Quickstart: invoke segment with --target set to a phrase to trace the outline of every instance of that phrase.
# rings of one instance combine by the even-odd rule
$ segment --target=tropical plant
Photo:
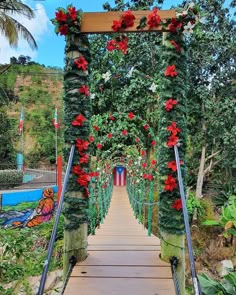
[[[25,17],[31,20],[35,16],[33,11],[30,7],[23,3],[19,0],[11,0],[7,1],[0,1],[0,31],[8,40],[10,45],[14,47],[18,45],[19,36],[22,36],[28,43],[32,49],[36,49],[37,45],[35,39],[29,31],[24,25],[14,18],[14,14]]]
[[[203,294],[206,295],[232,295],[236,294],[236,272],[232,272],[224,276],[223,281],[221,282],[210,278],[205,274],[204,273],[198,276],[202,290]]]

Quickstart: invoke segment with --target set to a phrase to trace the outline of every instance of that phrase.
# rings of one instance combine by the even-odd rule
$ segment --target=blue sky
[[[103,11],[102,6],[106,1],[113,5],[114,0],[43,0],[23,0],[23,2],[30,6],[35,12],[36,17],[32,20],[27,20],[23,18],[16,18],[26,26],[35,38],[38,45],[38,50],[32,51],[26,42],[22,40],[20,41],[17,49],[10,48],[6,39],[2,36],[0,36],[0,64],[9,63],[10,57],[14,56],[17,57],[20,55],[30,56],[32,60],[46,66],[51,66],[64,67],[64,51],[65,41],[64,36],[57,36],[54,32],[54,28],[50,20],[55,17],[55,12],[58,7],[62,7],[66,8],[69,4],[73,4],[77,9],[81,9],[85,12]],[[181,0],[164,0],[165,5],[164,8],[168,10],[171,6],[182,2]]]

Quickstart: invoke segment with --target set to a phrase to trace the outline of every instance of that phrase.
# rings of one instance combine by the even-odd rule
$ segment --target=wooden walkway
[[[65,295],[174,295],[175,291],[171,272],[170,265],[159,258],[160,248],[160,242],[158,238],[154,236],[148,237],[147,232],[137,221],[134,217],[129,202],[125,187],[114,187],[110,209],[103,225],[96,231],[96,236],[89,236],[88,241],[88,256],[86,260],[76,265],[69,280],[65,293]]]

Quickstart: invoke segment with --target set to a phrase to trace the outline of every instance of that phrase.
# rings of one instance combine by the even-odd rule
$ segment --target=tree
[[[25,26],[18,21],[14,18],[14,14],[25,17],[29,19],[34,18],[34,13],[32,9],[28,6],[24,4],[19,0],[3,0],[0,4],[0,31],[8,40],[10,45],[14,47],[18,45],[19,36],[22,36],[28,43],[32,49],[36,49],[37,45],[35,39]]]

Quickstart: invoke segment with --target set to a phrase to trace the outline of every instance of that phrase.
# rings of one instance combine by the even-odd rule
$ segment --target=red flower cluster
[[[76,141],[76,144],[75,145],[79,152],[82,152],[84,150],[88,150],[88,148],[90,144],[89,142],[80,138],[79,137]]]
[[[178,171],[177,170],[177,168],[176,161],[171,161],[169,162],[168,163],[168,168],[172,170],[174,172]],[[183,163],[182,159],[181,161],[180,159],[180,165],[184,164]]]
[[[112,138],[112,134],[110,133],[107,134],[108,139],[111,139]]]
[[[113,20],[113,23],[112,28],[114,32],[118,32],[125,29],[133,26],[134,24],[135,17],[129,9],[128,11],[124,12],[121,18],[122,19],[117,20]]]
[[[83,126],[83,124],[86,120],[86,119],[82,114],[78,114],[80,115],[77,115],[75,119],[72,123],[73,126]]]
[[[167,67],[165,71],[165,76],[169,76],[174,77],[178,75],[177,71],[176,70],[176,66],[174,65],[171,65],[167,66]]]
[[[173,40],[171,40],[170,43],[175,47],[177,52],[181,52],[181,47]]]
[[[90,135],[89,138],[89,140],[91,143],[94,142],[94,137]]]
[[[145,156],[146,155],[146,151],[145,150],[141,150],[141,156]]]
[[[62,35],[67,35],[69,30],[69,28],[68,23],[75,22],[77,17],[77,12],[75,8],[76,7],[69,7],[67,12],[65,12],[61,9],[57,12],[55,14],[55,19],[58,23],[59,25],[58,30],[61,36]]]
[[[85,95],[86,97],[89,96],[89,87],[83,84],[79,89],[79,91],[80,93]]]
[[[174,105],[177,105],[178,102],[176,102],[178,101],[171,98],[165,103],[165,107],[166,111],[171,111],[169,110],[173,109]]]
[[[182,203],[181,199],[176,199],[172,205],[172,208],[177,209],[175,210],[180,211],[182,208]]]
[[[97,146],[97,148],[101,150],[103,146],[101,145],[103,144],[98,143]]]
[[[151,29],[158,26],[160,24],[161,20],[160,16],[156,13],[158,13],[158,10],[155,6],[153,9],[153,12],[148,15],[148,19],[147,24],[148,24],[150,29]]]
[[[175,122],[172,122],[171,125],[170,124],[167,128],[167,131],[171,132],[171,137],[170,135],[167,142],[167,146],[171,148],[172,147],[173,147],[177,144],[179,139],[177,135],[178,135],[178,134],[181,130],[182,129],[178,128]]]
[[[106,48],[108,51],[112,51],[117,49],[118,50],[122,51],[123,54],[125,54],[127,53],[128,45],[128,40],[129,40],[127,36],[123,35],[121,36],[116,38],[116,40],[111,40],[107,42]]]
[[[145,162],[143,162],[142,165],[143,168],[146,168],[147,167],[147,163]]]
[[[145,179],[149,180],[149,181],[153,180],[153,175],[151,174],[143,174],[142,178],[143,177]]]
[[[146,130],[150,129],[149,128],[149,125],[147,124],[146,124],[142,127]]]
[[[166,180],[164,181],[165,185],[164,189],[167,191],[173,191],[176,187],[177,189],[177,185],[176,180],[172,175],[168,175]]]
[[[82,186],[87,187],[90,181],[90,175],[86,173],[85,172],[81,167],[80,165],[77,165],[72,168],[72,173],[74,173],[77,177],[78,175],[77,182]]]
[[[96,172],[90,172],[90,177],[98,177],[99,176],[99,172],[95,171]]]
[[[85,70],[86,72],[88,63],[83,56],[82,56],[78,57],[78,58],[74,60],[74,62],[76,65],[78,69],[82,69],[84,72]]]
[[[151,143],[152,146],[155,146],[156,145],[156,141],[154,139]]]
[[[115,121],[115,117],[111,114],[109,114],[109,119],[113,121]]]
[[[171,21],[171,22],[168,27],[168,28],[171,32],[175,32],[182,27],[182,23],[177,20],[176,18],[172,18]]]

